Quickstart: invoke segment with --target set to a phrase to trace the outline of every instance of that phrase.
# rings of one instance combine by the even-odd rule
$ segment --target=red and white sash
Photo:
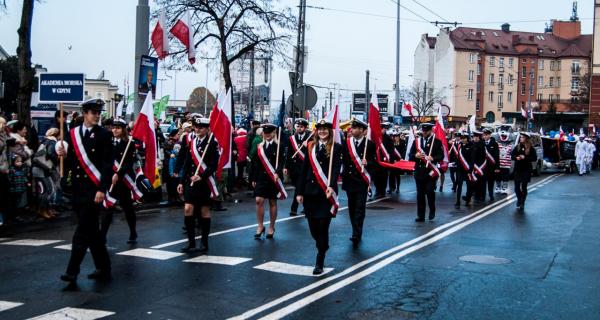
[[[195,134],[193,132],[189,132],[188,134],[187,132],[185,139],[186,137],[187,146],[192,146],[192,143],[195,137]]]
[[[192,144],[192,148],[190,148],[191,155],[194,162],[197,167],[199,167],[199,173],[202,174],[206,170],[207,166],[202,160],[202,156],[198,150],[199,146],[199,137],[195,137]],[[205,180],[210,190],[212,199],[216,199],[219,195],[216,182],[213,175],[211,175]],[[204,153],[209,146],[210,141],[208,141],[206,146],[202,153]]]
[[[131,198],[136,201],[140,200],[143,196],[143,194],[137,187],[134,180],[130,175],[126,173],[123,177],[123,182],[126,186],[131,192]],[[112,196],[109,191],[108,193],[107,191],[104,202],[104,206],[107,208],[113,207],[118,200]],[[115,160],[113,164],[113,170],[116,174],[118,171],[118,167],[119,163]]]
[[[459,144],[458,147],[457,152],[457,156],[460,163],[463,168],[467,173],[467,176],[469,180],[473,182],[477,181],[477,177],[471,173],[471,169],[469,164],[462,153],[462,145]]]
[[[389,162],[391,158],[383,143],[381,143],[378,149],[382,152],[384,157],[383,161],[385,162]]]
[[[294,154],[297,154],[300,158],[303,162],[305,158],[305,154],[302,150],[301,152],[302,144],[301,142],[300,146],[299,146],[295,138],[295,135],[291,135],[293,136],[290,136],[290,141],[291,145],[294,150]]]
[[[278,190],[277,198],[280,200],[283,200],[287,198],[287,193],[285,189],[281,179],[275,177],[276,173],[275,168],[271,164],[264,150],[264,141],[258,145],[257,152],[259,158],[266,172],[271,179],[275,184]]]
[[[313,142],[309,147],[309,160],[314,174],[319,185],[325,194],[327,194],[327,189],[329,185],[328,177],[326,176],[318,162],[316,154],[316,149]],[[339,203],[337,195],[334,190],[331,195],[327,198],[332,205],[330,212],[332,216],[336,216],[339,207]]]
[[[346,140],[347,141],[347,145],[350,155],[350,157],[352,161],[356,167],[362,178],[365,183],[369,186],[371,182],[371,178],[369,174],[366,169],[360,164],[362,164],[362,160],[358,153],[357,149],[356,151],[355,141],[354,137],[351,137]],[[365,141],[366,144],[369,141]]]
[[[441,175],[438,167],[433,163],[429,161],[426,161],[426,166],[429,170],[430,168],[429,175],[430,177],[434,179],[438,178]],[[425,155],[428,155],[424,151],[421,146],[421,138],[419,138],[415,140],[417,151]],[[432,148],[435,141],[435,138],[433,138],[432,144]]]
[[[82,167],[86,172],[88,176],[96,186],[100,187],[101,176],[100,172],[91,161],[88,156],[83,144],[83,138],[81,135],[81,131],[82,127],[79,126],[70,130],[70,134],[73,146],[76,156],[80,163]]]
[[[474,173],[482,177],[484,176],[484,171],[487,165],[487,159],[485,159],[483,163],[479,166],[476,164],[474,164]]]
[[[453,142],[451,145],[451,147],[449,153],[454,153],[456,157],[459,157],[458,150],[456,146],[458,144],[457,142]]]
[[[494,158],[489,152],[486,146],[485,152],[486,150],[486,155],[487,161],[489,161],[493,167],[496,163],[496,162]]]

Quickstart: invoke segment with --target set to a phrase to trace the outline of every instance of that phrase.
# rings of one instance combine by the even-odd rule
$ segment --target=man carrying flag
[[[437,140],[432,132],[433,124],[429,123],[421,123],[422,137],[416,138],[414,143],[411,147],[409,154],[409,159],[416,162],[414,173],[414,177],[416,185],[417,197],[417,215],[416,222],[425,222],[426,197],[429,208],[429,220],[435,219],[435,188],[437,180],[440,175],[440,171],[437,164],[444,159],[444,154],[442,144],[439,140]]]
[[[296,118],[295,123],[296,133],[290,136],[287,150],[285,167],[283,173],[289,176],[293,186],[296,186],[303,163],[306,159],[307,145],[309,138],[313,135],[307,131],[308,121],[302,118]],[[299,204],[296,199],[296,194],[292,202],[290,213],[290,216],[296,216]]]

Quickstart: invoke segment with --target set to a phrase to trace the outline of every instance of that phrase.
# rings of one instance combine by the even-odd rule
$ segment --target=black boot
[[[195,217],[193,216],[185,216],[184,218],[184,222],[186,227],[188,240],[188,245],[180,250],[183,252],[187,253],[192,252],[196,250],[195,231]]]
[[[313,275],[319,275],[323,273],[324,265],[325,254],[323,253],[318,253],[316,259],[315,267],[313,271]]]
[[[205,253],[208,251],[208,240],[210,232],[211,220],[211,218],[202,218],[201,221],[201,246],[198,252]]]

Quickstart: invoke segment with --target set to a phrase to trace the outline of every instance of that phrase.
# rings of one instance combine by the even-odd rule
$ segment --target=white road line
[[[22,305],[24,304],[19,302],[4,301],[0,301],[0,312],[15,308]]]
[[[316,277],[312,273],[314,266],[305,266],[285,263],[273,261],[253,267],[256,269],[279,273],[305,276]],[[324,272],[319,276],[325,275],[335,269],[331,268],[324,268]]]
[[[25,246],[42,246],[56,243],[63,242],[63,240],[49,240],[27,239],[21,239],[19,240],[15,240],[7,242],[1,242],[0,245],[6,245]]]
[[[138,257],[153,259],[160,260],[166,260],[183,255],[183,253],[175,252],[161,250],[145,249],[143,248],[133,249],[134,250],[125,251],[117,253],[117,255],[133,256]]]
[[[464,221],[472,218],[489,209],[511,200],[515,198],[514,192],[505,198],[497,202],[491,204],[464,217],[445,224],[434,229],[425,234],[380,253],[368,259],[362,261],[346,269],[341,272],[320,280],[316,282],[292,292],[263,305],[245,312],[240,315],[229,319],[246,319],[271,308],[294,298],[323,285],[347,275],[373,262],[383,258],[405,248],[409,247],[443,230],[451,227]],[[556,176],[550,176],[541,181],[531,185],[533,187]]]
[[[72,249],[72,244],[64,244],[66,245],[61,245],[53,247],[56,249],[66,250],[71,251]]]
[[[67,308],[60,309],[37,317],[31,318],[28,320],[63,320],[67,319],[76,320],[93,320],[113,315],[116,313],[107,311],[90,309],[74,308],[67,307]]]
[[[215,256],[203,255],[190,259],[185,260],[182,262],[199,263],[217,264],[224,265],[233,266],[253,260],[251,258],[237,257],[219,256]]]
[[[248,225],[211,233],[210,232],[209,237],[235,232],[237,231],[250,229],[255,228],[259,225],[257,224],[251,224],[253,225]],[[162,244],[156,245],[149,248],[156,249],[160,249],[178,244],[184,243],[188,241],[187,239],[178,240]],[[277,219],[276,222],[283,222],[300,218],[304,218],[304,215],[299,215],[297,216],[287,217],[285,218]],[[383,198],[378,199],[368,202],[367,201],[367,205],[379,202],[390,198],[388,196]],[[347,205],[346,207],[342,207],[338,209],[338,212],[343,211],[348,209]],[[266,221],[263,225],[269,225],[270,221]],[[197,235],[196,239],[200,239],[202,237]]]
[[[10,240],[10,238],[0,238],[0,242],[8,240]]]

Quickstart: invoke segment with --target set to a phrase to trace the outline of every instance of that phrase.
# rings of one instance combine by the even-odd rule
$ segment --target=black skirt
[[[191,204],[195,206],[211,206],[213,201],[211,198],[211,193],[209,187],[205,181],[199,181],[195,182],[193,186],[189,186],[191,182],[188,179],[184,185],[184,202]]]
[[[277,194],[279,193],[278,189],[275,184],[271,181],[257,181],[256,186],[254,191],[254,195],[255,197],[259,197],[267,199],[273,199],[277,200]]]
[[[303,201],[303,206],[305,213],[305,217],[307,218],[320,219],[333,217],[330,211],[332,206],[331,202],[330,202],[323,193],[318,195],[305,195]]]

